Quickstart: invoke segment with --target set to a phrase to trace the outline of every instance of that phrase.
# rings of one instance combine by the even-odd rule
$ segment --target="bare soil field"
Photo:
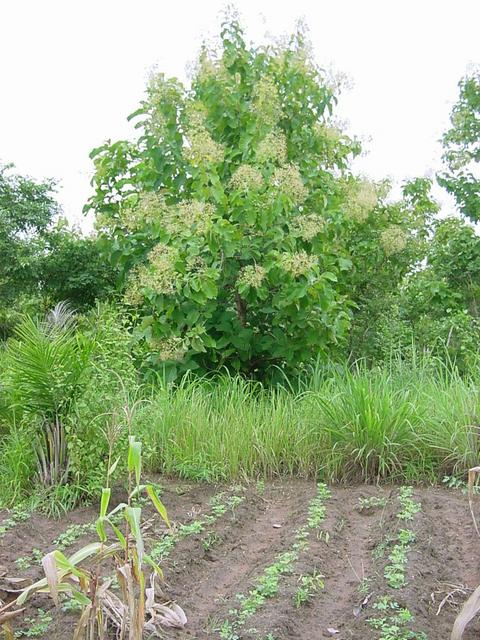
[[[326,488],[303,480],[228,486],[194,484],[155,478],[163,488],[162,498],[174,526],[169,532],[150,507],[145,506],[147,546],[165,572],[164,602],[175,601],[183,608],[189,620],[183,629],[165,629],[164,637],[171,639],[271,640],[336,638],[342,640],[427,638],[431,640],[448,639],[459,608],[480,581],[479,541],[471,519],[467,497],[459,490],[414,487],[410,494],[397,486],[333,486]],[[42,577],[41,555],[55,548],[54,539],[68,555],[96,537],[85,525],[95,521],[97,508],[81,508],[56,521],[35,515],[8,528],[0,537],[0,599],[8,601],[15,597],[13,577],[32,581]],[[23,617],[16,625],[17,638],[32,637],[62,640],[72,637],[78,613],[67,603],[57,611],[48,595],[37,595],[30,601]],[[470,624],[464,638],[470,640],[480,637],[480,619]],[[9,514],[0,513],[0,522],[8,520]]]

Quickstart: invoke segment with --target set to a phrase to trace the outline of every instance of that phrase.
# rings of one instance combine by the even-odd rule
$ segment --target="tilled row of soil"
[[[421,509],[408,524],[416,536],[408,552],[404,586],[393,590],[385,580],[384,569],[398,531],[405,525],[398,520],[398,488],[369,486],[330,487],[331,495],[324,503],[327,512],[320,528],[310,533],[308,547],[299,553],[290,571],[280,577],[277,592],[265,600],[241,627],[232,626],[228,636],[226,622],[233,621],[231,611],[240,605],[239,595],[249,593],[263,573],[295,541],[295,532],[307,522],[309,505],[316,493],[315,483],[298,480],[237,487],[223,487],[163,481],[162,499],[176,528],[197,523],[212,512],[212,496],[219,495],[241,498],[213,521],[181,537],[161,563],[165,573],[164,598],[178,602],[186,612],[188,623],[183,630],[165,630],[165,638],[264,640],[336,638],[340,640],[380,638],[382,632],[372,627],[370,619],[379,616],[373,605],[387,596],[413,615],[406,628],[420,638],[423,632],[431,640],[448,638],[459,606],[480,582],[479,543],[469,512],[467,498],[461,492],[440,488],[414,488],[413,499],[421,504]],[[57,522],[36,515],[11,529],[0,540],[0,575],[21,576],[30,581],[42,576],[38,563],[20,570],[14,562],[20,557],[29,557],[34,547],[44,553],[52,549],[52,541],[71,525],[94,521],[97,509],[83,507]],[[29,604],[22,627],[30,631],[39,607],[54,618],[40,637],[56,640],[71,639],[77,613],[56,612],[47,596],[37,596]],[[322,575],[323,588],[313,593],[309,601],[299,606],[295,599],[302,576]],[[144,515],[151,520],[147,544],[151,548],[166,535],[165,527],[147,507]],[[479,638],[480,622],[475,620],[469,627],[464,640]],[[73,552],[95,536],[91,535],[77,538],[67,551]],[[360,499],[376,498],[380,506],[359,509]],[[7,599],[14,595],[0,591],[0,598]]]

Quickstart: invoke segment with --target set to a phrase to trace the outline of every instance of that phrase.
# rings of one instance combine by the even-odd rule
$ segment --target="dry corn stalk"
[[[479,585],[464,604],[460,612],[455,621],[450,640],[462,640],[463,634],[468,624],[477,614],[480,610],[480,587]],[[468,498],[470,511],[477,534],[480,538],[480,534],[474,511],[473,502],[475,480],[480,471],[480,466],[469,469],[468,474]]]

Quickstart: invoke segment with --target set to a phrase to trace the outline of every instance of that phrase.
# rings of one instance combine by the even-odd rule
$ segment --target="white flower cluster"
[[[340,139],[342,135],[341,130],[334,126],[330,126],[326,124],[317,124],[315,127],[315,132],[317,136],[321,138],[330,143],[337,143]]]
[[[292,163],[287,165],[276,168],[272,176],[271,183],[279,192],[288,197],[296,204],[300,204],[306,199],[308,192],[303,182],[298,166]]]
[[[406,248],[407,242],[407,237],[405,232],[398,225],[392,225],[392,226],[384,230],[381,235],[381,243],[384,251],[387,256],[402,252]]]
[[[259,163],[275,162],[281,165],[286,163],[287,157],[287,147],[286,138],[283,132],[279,129],[275,128],[267,134],[259,144],[256,151],[256,158]]]
[[[230,186],[234,189],[243,192],[247,192],[251,190],[256,191],[260,190],[264,184],[263,180],[263,176],[260,170],[252,165],[242,164],[234,172],[230,180]]]
[[[153,341],[152,346],[157,349],[160,360],[165,361],[174,361],[178,362],[183,360],[186,352],[188,350],[182,338],[175,336],[171,336],[171,337]]]
[[[205,124],[206,114],[205,108],[198,102],[190,106],[187,111],[188,127],[186,134],[188,145],[185,152],[190,161],[196,166],[206,163],[219,163],[223,161],[224,157],[224,149],[222,145],[214,141],[207,129]]]
[[[164,217],[163,224],[168,233],[175,235],[183,232],[192,230],[199,235],[204,235],[211,227],[214,211],[214,207],[209,203],[193,200],[184,202],[169,208]]]
[[[200,273],[205,270],[207,266],[205,260],[200,256],[189,256],[186,262],[187,266],[187,270],[192,273]]]
[[[278,91],[273,78],[265,76],[254,86],[253,99],[253,111],[262,124],[272,127],[276,125],[281,117],[282,113]]]
[[[140,305],[143,299],[141,290],[146,289],[150,289],[159,294],[169,295],[174,293],[177,273],[176,274],[175,263],[178,258],[178,250],[163,243],[159,243],[148,253],[148,263],[140,266],[132,270],[124,296],[125,302],[134,306]]]
[[[377,204],[378,199],[376,189],[374,185],[366,180],[363,180],[356,183],[347,196],[347,212],[353,219],[360,223],[365,221]]]
[[[132,206],[126,206],[121,209],[121,217],[123,225],[130,231],[134,231],[146,224],[160,220],[164,214],[167,208],[164,197],[156,193],[150,192],[140,193],[137,203]]]
[[[162,112],[162,102],[179,102],[182,92],[182,86],[174,79],[166,79],[163,73],[154,72],[150,73],[147,88],[149,106],[148,110],[150,117],[146,125],[147,131],[160,139],[165,133],[165,118]]]
[[[266,276],[266,269],[259,265],[248,265],[240,271],[238,279],[238,284],[251,287],[255,289],[259,288],[263,282]]]
[[[295,235],[302,238],[303,240],[310,241],[324,229],[324,220],[316,214],[306,214],[298,216],[292,220],[291,227],[294,234]]]
[[[305,275],[318,266],[318,257],[311,255],[304,251],[293,253],[283,253],[280,257],[280,266],[286,271],[290,273],[295,277],[301,275]]]

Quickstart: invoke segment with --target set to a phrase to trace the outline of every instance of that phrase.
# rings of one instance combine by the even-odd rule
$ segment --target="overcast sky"
[[[193,61],[203,38],[217,34],[222,0],[164,2],[159,0],[0,0],[0,162],[14,162],[18,171],[37,178],[54,177],[60,184],[58,197],[70,221],[82,222],[81,208],[90,194],[89,183],[92,167],[88,152],[107,138],[115,139],[132,136],[132,126],[125,120],[141,99],[149,69],[156,64],[164,73],[186,79],[186,65]],[[368,153],[357,161],[358,170],[376,179],[391,175],[398,183],[415,175],[432,175],[439,168],[441,150],[438,140],[448,124],[449,111],[457,96],[457,81],[475,64],[480,63],[480,0],[337,0],[333,2],[299,0],[283,5],[277,0],[239,0],[235,3],[241,13],[249,40],[262,41],[267,33],[278,35],[293,31],[297,18],[306,18],[318,63],[347,74],[353,87],[342,95],[337,115],[348,122],[349,131],[363,137]],[[445,212],[452,205],[438,190]]]

